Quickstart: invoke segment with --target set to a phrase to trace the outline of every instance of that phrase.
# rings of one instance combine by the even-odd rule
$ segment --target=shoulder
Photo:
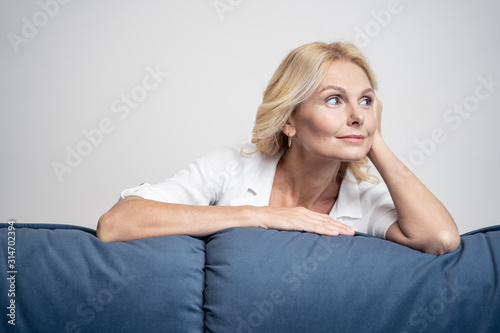
[[[354,176],[348,171],[341,185],[339,196],[339,209],[338,213],[344,216],[371,218],[369,217],[374,211],[383,210],[394,207],[391,196],[385,183],[381,182],[375,184],[363,181],[359,183],[355,180]]]
[[[393,206],[393,202],[388,189],[384,182],[380,181],[379,183],[373,184],[365,182],[361,182],[358,187],[359,189],[360,200],[361,200],[363,206],[373,208],[379,207],[385,205]]]
[[[255,146],[249,142],[245,142],[239,144],[217,148],[203,155],[197,162],[209,168],[214,172],[219,172],[224,171],[231,174],[240,173],[244,169],[253,169],[258,167],[267,156],[257,150]]]
[[[361,231],[381,238],[385,238],[385,233],[389,226],[397,220],[397,213],[391,196],[385,183],[381,181],[376,184],[365,182],[356,183],[345,179],[345,188],[342,193],[347,194],[347,200],[342,208],[344,215],[357,218],[358,219],[349,221]]]
[[[202,158],[213,160],[222,159],[240,159],[245,160],[254,157],[263,155],[259,152],[258,152],[255,146],[249,142],[243,142],[238,144],[233,145],[229,145],[217,148],[209,152],[202,156]]]
[[[363,181],[364,182],[359,183],[358,188],[359,186],[360,195],[364,195],[373,197],[377,197],[386,194],[388,194],[388,189],[386,185],[383,181],[379,181],[379,182],[375,184]]]
[[[352,187],[356,187],[358,191],[360,199],[363,201],[371,202],[375,202],[379,200],[384,199],[390,196],[388,189],[385,183],[378,177],[379,181],[377,183],[373,183],[362,181],[358,183],[349,169],[347,170],[345,182]]]

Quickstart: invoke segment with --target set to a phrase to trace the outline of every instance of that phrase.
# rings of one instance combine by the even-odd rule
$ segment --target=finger
[[[329,228],[332,230],[337,232],[341,235],[349,236],[353,236],[355,234],[356,230],[352,228],[348,227],[339,226],[333,225],[335,226],[330,225]]]
[[[381,101],[376,97],[375,98],[373,108],[374,113],[377,124],[377,130],[381,135],[382,111],[383,106]]]
[[[330,236],[336,236],[340,235],[349,236],[354,236],[355,234],[355,230],[353,229],[348,229],[343,227],[339,227],[331,224],[327,222],[321,226],[317,229],[318,230],[313,231],[319,234],[322,234]]]
[[[324,231],[318,233],[327,233],[331,235],[354,235],[358,230],[347,225],[339,221],[332,219],[329,215],[323,214],[314,217],[320,220],[318,221],[321,225],[321,227]]]
[[[347,225],[333,219],[328,215],[315,212],[302,207],[295,207],[293,208],[281,208],[273,211],[278,214],[278,218],[272,218],[272,223],[268,224],[268,228],[273,228],[281,230],[292,230],[310,232],[331,236],[346,235],[350,236],[354,235],[357,230]]]
[[[332,228],[335,228],[340,230],[344,230],[351,231],[351,230],[358,231],[357,229],[353,228],[350,226],[332,218],[329,215],[316,213],[317,214],[319,214],[318,217],[321,221],[331,225]]]

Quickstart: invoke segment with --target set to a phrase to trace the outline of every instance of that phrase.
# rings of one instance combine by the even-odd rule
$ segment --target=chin
[[[363,155],[365,156],[354,158],[350,158],[342,159],[342,162],[353,162],[362,160],[366,155]]]
[[[348,162],[359,161],[366,157],[367,153],[364,152],[364,150],[360,152],[355,152],[343,154],[340,156],[337,155],[337,157],[341,157],[337,159],[339,159],[344,162]]]
[[[333,156],[328,156],[327,158],[331,160],[335,160],[343,162],[353,162],[362,160],[366,155],[358,155],[360,154],[352,155],[342,155],[336,154]]]
[[[364,147],[359,146],[357,147],[350,147],[346,149],[346,147],[340,147],[336,146],[332,147],[329,147],[322,147],[316,150],[317,151],[311,150],[310,151],[312,154],[328,160],[334,160],[344,162],[350,162],[362,160],[367,154],[368,150]]]

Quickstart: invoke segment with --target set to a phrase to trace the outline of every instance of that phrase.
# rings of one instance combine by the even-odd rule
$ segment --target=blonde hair
[[[314,93],[325,76],[330,64],[334,61],[342,61],[354,63],[363,70],[374,90],[378,88],[378,84],[367,60],[356,46],[349,43],[338,42],[332,43],[314,42],[299,47],[290,52],[277,69],[263,94],[263,101],[257,112],[253,133],[252,142],[260,152],[269,155],[274,155],[288,148],[287,143],[287,136],[282,132],[282,128],[293,112],[297,110],[301,103]],[[338,177],[344,179],[348,167],[358,183],[362,181],[377,182],[377,178],[367,172],[369,168],[367,156],[358,161],[342,162]]]

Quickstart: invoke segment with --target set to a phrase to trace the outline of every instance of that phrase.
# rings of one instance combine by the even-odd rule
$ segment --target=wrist
[[[241,223],[240,223],[242,227],[258,227],[267,229],[265,225],[264,226],[265,219],[262,213],[262,207],[253,206],[251,205],[239,206],[240,211],[238,215],[242,217]]]

